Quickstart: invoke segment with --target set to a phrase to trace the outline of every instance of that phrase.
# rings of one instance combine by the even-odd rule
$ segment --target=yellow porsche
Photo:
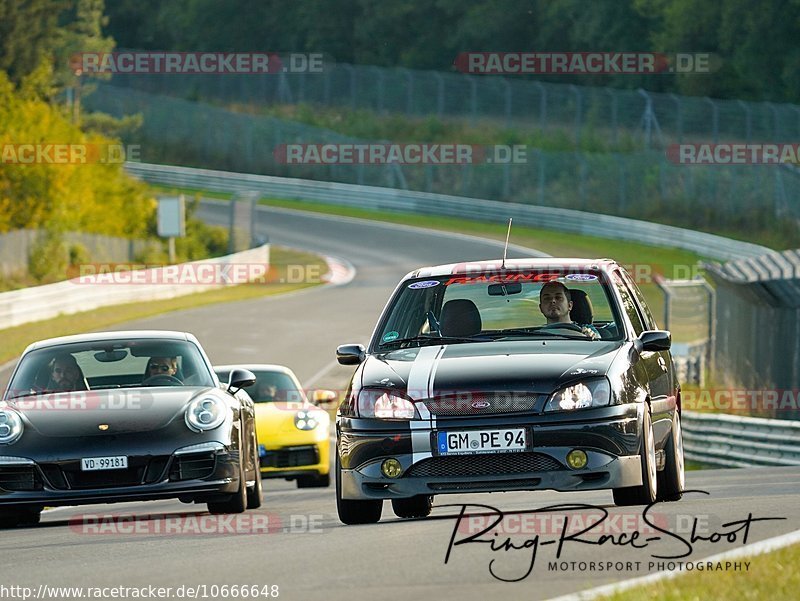
[[[312,396],[313,402],[309,400],[292,370],[285,366],[265,364],[249,364],[245,365],[216,365],[214,369],[221,383],[226,384],[233,368],[243,368],[252,371],[256,377],[256,384],[246,390],[255,403],[255,419],[259,445],[260,466],[262,478],[282,478],[296,481],[298,488],[327,487],[330,483],[330,416],[319,405],[337,400],[333,391],[315,391]]]

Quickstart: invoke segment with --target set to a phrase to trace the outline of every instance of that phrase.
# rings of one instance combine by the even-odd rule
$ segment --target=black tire
[[[393,510],[396,516],[402,518],[423,518],[428,516],[431,512],[433,500],[433,495],[417,495],[409,498],[394,499],[391,501]]]
[[[15,508],[6,509],[0,510],[0,529],[4,529],[13,528],[19,526],[34,526],[40,523],[41,515],[41,508]]]
[[[642,485],[638,486],[613,489],[613,495],[614,503],[619,506],[646,505],[655,501],[657,497],[658,480],[656,471],[655,452],[655,446],[649,407],[645,406],[644,413],[641,444],[640,449],[641,463]]]
[[[236,493],[232,494],[228,500],[219,502],[207,502],[208,511],[213,514],[235,514],[242,513],[247,509],[248,503],[248,498],[246,482],[246,474],[240,457],[239,474],[239,485]]]
[[[297,488],[322,488],[330,486],[330,473],[325,474],[314,474],[302,476],[298,476],[297,481]]]
[[[382,512],[383,500],[347,500],[342,498],[341,493],[341,467],[337,451],[336,458],[335,471],[337,512],[340,520],[345,524],[351,525],[360,524],[377,523],[380,519]]]
[[[684,457],[682,439],[681,417],[676,409],[673,420],[670,437],[665,447],[665,467],[658,475],[658,501],[677,501],[681,499],[684,488]]]
[[[262,504],[263,484],[259,465],[257,461],[256,466],[256,478],[253,487],[247,489],[246,497],[247,501],[247,509],[256,509],[260,508]]]

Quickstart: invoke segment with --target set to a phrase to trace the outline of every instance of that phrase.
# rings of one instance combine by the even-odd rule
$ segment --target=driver
[[[169,376],[177,379],[178,363],[177,357],[151,357],[147,366],[147,375],[146,379],[152,378],[156,376],[163,375]]]
[[[542,286],[540,290],[540,298],[539,309],[545,317],[547,321],[547,325],[553,325],[562,323],[569,324],[573,324],[579,326],[584,335],[594,340],[600,338],[599,334],[592,324],[574,324],[570,317],[570,311],[573,305],[570,291],[563,283],[552,280]]]

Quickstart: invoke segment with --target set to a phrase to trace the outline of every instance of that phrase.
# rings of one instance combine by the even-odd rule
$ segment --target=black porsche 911
[[[0,526],[38,523],[43,506],[70,505],[177,498],[184,502],[207,503],[211,513],[238,513],[261,505],[261,484],[253,402],[241,389],[255,383],[255,376],[247,370],[233,370],[228,383],[220,384],[203,349],[195,337],[186,333],[157,331],[131,331],[79,335],[40,341],[29,346],[21,356],[0,403]]]
[[[336,349],[339,363],[358,366],[337,414],[335,472],[338,516],[346,524],[377,522],[385,499],[390,500],[398,517],[427,517],[435,494],[548,489],[567,491],[611,489],[616,505],[629,505],[680,499],[685,481],[680,421],[680,390],[670,352],[671,333],[658,329],[640,291],[624,269],[611,260],[545,259],[445,265],[420,269],[404,277],[383,311],[368,347],[351,344]]]

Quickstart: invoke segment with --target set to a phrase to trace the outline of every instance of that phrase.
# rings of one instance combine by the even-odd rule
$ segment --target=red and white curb
[[[330,285],[339,286],[350,283],[354,278],[356,274],[356,270],[352,263],[342,258],[327,256],[323,256],[328,267],[328,271],[322,278],[323,282]]]

